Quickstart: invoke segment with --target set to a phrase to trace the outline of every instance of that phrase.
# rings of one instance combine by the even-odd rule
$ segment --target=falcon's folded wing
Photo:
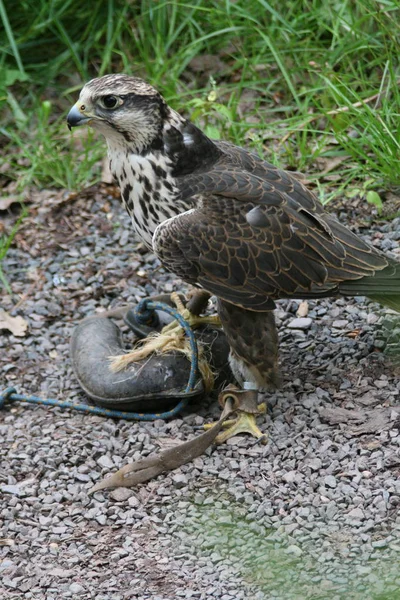
[[[390,261],[325,212],[314,196],[299,183],[288,177],[286,182],[266,180],[241,168],[216,166],[213,170],[186,176],[181,183],[182,198],[195,196],[202,200],[198,207],[163,222],[156,230],[153,240],[154,250],[166,267],[184,279],[198,285],[227,301],[249,309],[261,311],[270,308],[275,299],[291,297],[323,297],[340,293],[340,282],[360,281],[387,267]]]

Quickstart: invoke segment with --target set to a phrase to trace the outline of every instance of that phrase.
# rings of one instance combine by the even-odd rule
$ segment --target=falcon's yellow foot
[[[228,398],[232,399],[234,407],[237,413],[237,418],[226,420],[223,426],[224,431],[218,434],[215,440],[215,444],[220,444],[232,437],[242,433],[248,433],[265,445],[268,440],[268,436],[260,430],[256,422],[256,416],[266,414],[266,403],[257,404],[258,391],[253,389],[239,390],[233,386],[229,386],[219,394],[219,403],[223,406]],[[203,427],[208,430],[215,424],[208,424]]]
[[[267,435],[261,431],[256,423],[256,418],[254,414],[250,413],[240,412],[236,419],[228,420],[224,422],[223,427],[224,431],[218,434],[215,440],[215,444],[221,444],[229,439],[241,433],[248,433],[262,442],[261,443],[266,444],[268,440]],[[265,404],[259,405],[260,413],[261,414],[266,412]],[[212,427],[214,423],[203,426],[206,430]]]
[[[181,316],[189,323],[190,327],[194,329],[204,325],[210,324],[221,327],[221,323],[218,315],[206,315],[202,316],[192,313],[183,303],[178,293],[174,292],[171,294],[171,298]],[[178,329],[183,333],[182,329],[178,322],[175,320],[164,327],[161,332],[162,335],[167,335],[172,332],[176,334]]]

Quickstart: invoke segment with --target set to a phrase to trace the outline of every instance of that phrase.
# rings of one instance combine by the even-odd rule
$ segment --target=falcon
[[[286,298],[318,298],[362,295],[400,311],[400,264],[380,253],[327,213],[315,195],[296,177],[266,162],[255,154],[225,141],[211,140],[195,125],[168,106],[161,94],[142,79],[122,74],[112,74],[91,80],[83,87],[78,100],[68,114],[67,121],[69,128],[89,124],[106,138],[110,168],[121,189],[121,197],[138,236],[159,258],[163,266],[187,282],[217,297],[217,310],[230,346],[230,364],[236,380],[246,389],[265,390],[278,383],[278,339],[273,312],[276,300]],[[246,416],[242,414],[225,439],[241,430],[238,421]],[[249,429],[258,437],[261,433],[254,423]]]

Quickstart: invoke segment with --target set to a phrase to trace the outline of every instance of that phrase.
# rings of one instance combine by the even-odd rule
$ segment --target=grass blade
[[[18,47],[15,40],[12,29],[10,25],[6,10],[4,5],[3,0],[0,0],[0,16],[2,20],[5,31],[11,47],[16,62],[19,70],[23,75],[26,75],[22,61],[19,52]]]

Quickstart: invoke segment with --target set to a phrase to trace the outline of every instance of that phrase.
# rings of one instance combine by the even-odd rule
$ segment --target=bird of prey
[[[122,201],[131,217],[134,229],[143,242],[157,255],[164,266],[187,282],[216,296],[218,313],[230,346],[230,364],[236,380],[246,388],[266,389],[278,382],[278,339],[273,312],[276,299],[291,298],[300,299],[363,295],[400,311],[400,265],[373,248],[326,212],[317,198],[298,178],[266,162],[253,153],[224,141],[211,140],[195,125],[168,106],[161,94],[142,79],[122,74],[111,74],[89,81],[82,89],[79,99],[68,114],[67,121],[70,128],[88,123],[106,137],[111,171],[120,185]],[[260,435],[259,429],[254,428],[254,435]]]

